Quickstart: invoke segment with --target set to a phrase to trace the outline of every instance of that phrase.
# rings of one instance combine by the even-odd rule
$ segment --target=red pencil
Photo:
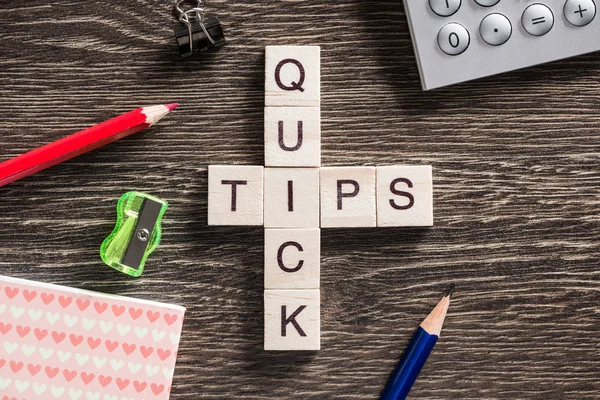
[[[179,105],[173,102],[173,104],[149,106],[137,109],[94,126],[6,161],[0,164],[0,187],[97,148],[140,131],[154,124]]]

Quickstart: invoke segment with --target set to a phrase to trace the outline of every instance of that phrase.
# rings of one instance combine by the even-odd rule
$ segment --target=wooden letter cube
[[[372,167],[325,167],[320,169],[321,173],[321,227],[376,227],[376,195],[375,191],[376,181],[376,169]]]
[[[319,227],[319,169],[313,168],[265,168],[264,191],[264,225],[268,228],[314,228]]]
[[[264,329],[264,350],[320,350],[320,290],[265,290],[264,295],[265,320]]]
[[[213,165],[208,167],[208,225],[263,225],[263,166],[227,166]]]
[[[320,47],[316,46],[266,46],[265,53],[265,106],[320,106]]]
[[[289,167],[319,167],[321,159],[321,140],[320,107],[265,107],[264,114],[265,166],[270,167],[274,166]]]
[[[433,189],[432,170],[431,166],[386,166],[377,168],[377,223],[379,227],[394,226],[433,226]]]
[[[265,248],[264,255],[265,261],[264,284],[265,289],[319,289],[320,285],[320,229],[265,229]]]

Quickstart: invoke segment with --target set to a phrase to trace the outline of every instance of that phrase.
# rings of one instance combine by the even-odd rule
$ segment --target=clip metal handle
[[[221,46],[209,31],[206,25],[206,13],[203,7],[203,1],[201,0],[194,1],[186,0],[177,0],[175,6],[176,11],[179,13],[178,17],[180,22],[186,25],[189,44],[189,52],[180,54],[184,57],[191,55],[196,51],[202,50],[200,49],[196,49],[194,42],[194,25],[196,24],[200,27],[204,34],[206,39],[209,41],[212,46]],[[187,9],[183,7],[184,3],[197,3],[194,7]],[[222,36],[222,30],[220,30],[220,36]]]

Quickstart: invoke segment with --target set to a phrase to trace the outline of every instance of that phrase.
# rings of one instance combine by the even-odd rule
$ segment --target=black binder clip
[[[202,6],[202,0],[193,1],[187,0],[176,0],[175,8],[178,13],[179,22],[175,28],[175,34],[181,58],[186,58],[196,54],[200,54],[212,49],[217,49],[223,46],[226,42],[221,24],[217,17],[211,14],[207,14]],[[196,3],[195,7],[184,9],[184,3],[191,3]]]

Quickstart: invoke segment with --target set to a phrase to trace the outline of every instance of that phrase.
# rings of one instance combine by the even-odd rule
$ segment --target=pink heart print
[[[111,308],[113,312],[113,314],[117,317],[121,315],[125,310],[125,308],[126,307],[122,306],[113,305]]]
[[[61,295],[61,296],[58,297],[60,305],[63,307],[61,308],[67,308],[71,303],[73,299],[71,298],[73,297],[66,297]]]
[[[130,308],[129,311],[129,313],[134,320],[136,320],[142,315],[143,311],[144,310],[134,308]]]
[[[16,373],[20,371],[23,368],[24,364],[23,362],[19,361],[20,362],[11,361],[9,364],[10,367],[13,372]]]
[[[37,295],[37,293],[35,290],[31,291],[27,290],[23,290],[23,295],[26,301],[29,302],[33,301]]]
[[[49,305],[54,299],[54,295],[52,294],[42,293],[41,295],[42,301],[45,305]]]
[[[58,344],[64,340],[66,336],[66,334],[65,332],[61,332],[53,331],[51,335],[55,343]]]
[[[94,304],[94,308],[98,314],[102,314],[108,308],[108,304],[106,303],[95,302]]]
[[[48,334],[48,330],[46,329],[35,328],[34,331],[34,333],[38,341],[42,341],[47,335]]]
[[[27,368],[31,376],[34,376],[38,374],[41,370],[41,365],[39,364],[28,364]]]
[[[48,366],[46,367],[45,368],[45,372],[48,377],[48,378],[52,379],[59,373],[59,369],[57,368],[52,368]]]
[[[70,334],[69,337],[70,341],[74,347],[77,347],[84,339],[85,338],[81,335]]]
[[[11,299],[12,299],[18,294],[19,290],[18,288],[5,287],[5,292],[8,298]]]
[[[89,299],[77,299],[76,302],[76,304],[78,308],[80,311],[84,311],[89,307],[90,303],[91,303]]]
[[[65,378],[68,382],[72,381],[77,375],[77,371],[73,370],[64,369],[63,372],[63,374]]]
[[[10,324],[5,324],[1,322],[0,323],[0,334],[5,335],[12,329],[12,325]]]

